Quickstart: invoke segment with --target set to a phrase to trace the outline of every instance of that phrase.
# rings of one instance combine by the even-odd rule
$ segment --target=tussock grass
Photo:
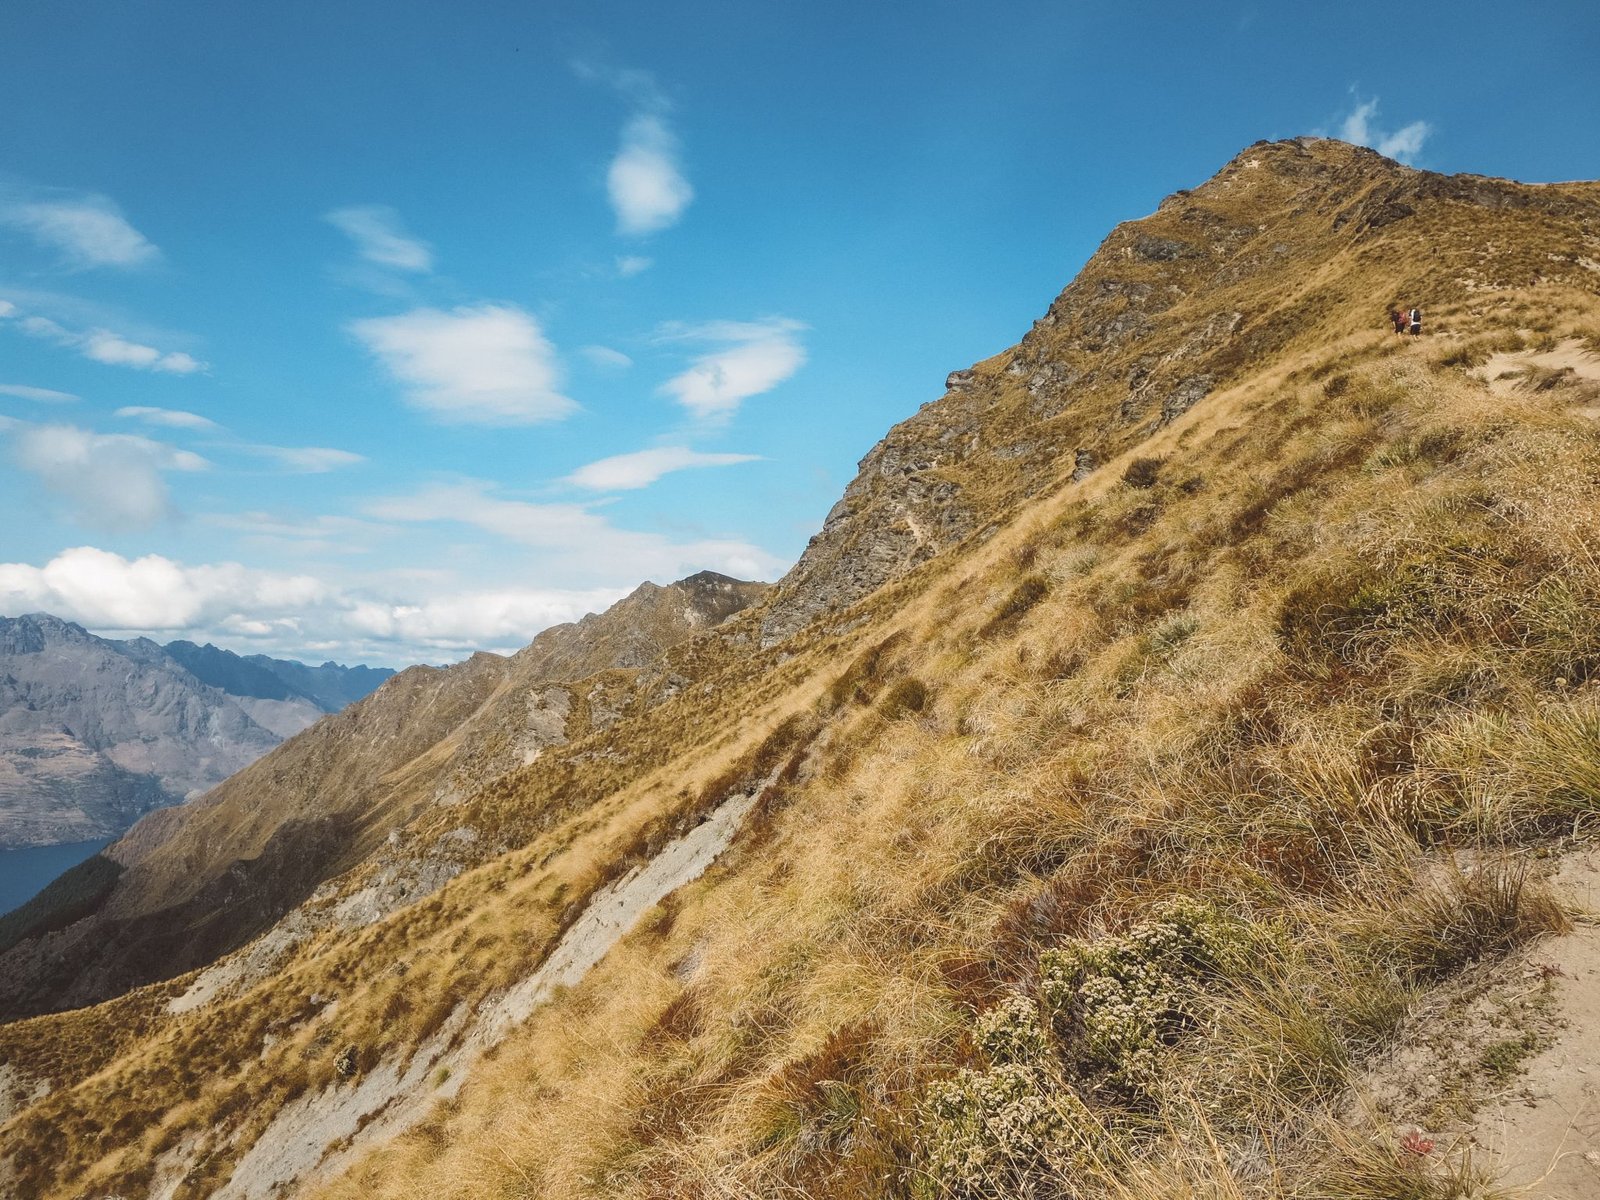
[[[924,1096],[976,1054],[976,1015],[1037,982],[1039,955],[1129,929],[1168,897],[1202,894],[1223,904],[1264,946],[1251,968],[1209,999],[1164,1052],[1186,1084],[1152,1108],[1116,1116],[1101,1099],[1057,1103],[1045,1128],[1086,1121],[1091,1132],[1061,1140],[1082,1195],[1490,1196],[1478,1167],[1350,1133],[1333,1117],[1366,1060],[1383,1052],[1420,992],[1468,965],[1567,927],[1514,848],[1527,839],[1570,833],[1593,808],[1594,711],[1584,683],[1557,685],[1551,664],[1577,661],[1589,631],[1573,615],[1600,591],[1581,548],[1594,507],[1556,509],[1524,464],[1543,431],[1562,428],[1539,409],[1509,421],[1477,384],[1414,365],[1355,367],[1337,398],[1351,418],[1318,428],[1300,424],[1302,407],[1326,402],[1320,391],[1285,405],[1244,441],[1219,435],[1183,462],[1208,481],[1193,493],[1173,491],[1155,513],[1130,523],[1118,492],[989,552],[996,583],[1023,570],[1052,581],[1014,620],[1014,639],[994,642],[994,610],[954,616],[896,652],[899,669],[937,682],[923,721],[887,723],[840,702],[817,769],[772,824],[761,873],[741,869],[676,905],[668,945],[651,962],[694,951],[693,980],[617,1025],[605,1070],[623,1072],[634,1118],[573,1137],[594,1065],[552,1075],[519,1052],[496,1087],[527,1073],[554,1088],[534,1127],[502,1145],[548,1195],[586,1194],[552,1175],[552,1156],[612,1195],[979,1195],[947,1189],[922,1157]],[[1007,1194],[1055,1194],[1064,1177],[1046,1155],[1006,1177]],[[1182,606],[1140,611],[1136,597],[1188,560]],[[1279,463],[1247,504],[1226,481],[1231,462]],[[447,1146],[426,1178],[445,1180],[458,1156]],[[1571,463],[1588,460],[1586,438],[1558,442]],[[516,1195],[507,1170],[479,1182]],[[1139,588],[1116,590],[1137,561]]]

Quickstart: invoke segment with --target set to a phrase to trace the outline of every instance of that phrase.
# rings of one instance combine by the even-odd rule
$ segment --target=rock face
[[[333,874],[369,859],[382,871],[389,858],[388,834],[430,806],[453,804],[473,784],[533,761],[547,746],[563,744],[575,731],[614,720],[636,696],[609,688],[604,672],[645,666],[670,647],[720,623],[765,596],[768,587],[705,572],[665,587],[647,583],[604,613],[546,630],[512,658],[482,652],[448,668],[413,667],[397,674],[370,696],[323,720],[237,773],[193,804],[152,812],[103,853],[123,871],[84,920],[0,947],[0,1011],[11,1015],[90,1003],[209,962],[279,920]],[[435,886],[461,868],[441,859],[429,869]],[[457,838],[453,855],[465,855],[472,839]],[[420,889],[410,884],[398,893],[415,901]]]
[[[86,840],[118,834],[151,809],[179,803],[203,793],[336,707],[283,680],[281,672],[321,671],[327,699],[393,673],[326,664],[320,669],[267,658],[249,661],[218,647],[176,642],[164,647],[146,639],[121,641],[96,637],[77,625],[43,613],[0,619],[0,848]]]
[[[95,637],[78,626],[44,614],[0,620],[0,846],[48,844],[117,834],[150,808],[177,803],[206,791],[272,748],[281,740],[223,693],[202,683],[148,639],[120,642]]]

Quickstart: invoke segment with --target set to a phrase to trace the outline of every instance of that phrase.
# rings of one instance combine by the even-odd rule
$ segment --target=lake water
[[[5,850],[0,850],[0,914],[8,912],[23,904],[63,872],[94,855],[114,839],[99,840]]]

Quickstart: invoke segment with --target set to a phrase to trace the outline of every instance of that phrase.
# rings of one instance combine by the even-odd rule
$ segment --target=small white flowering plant
[[[920,1198],[955,1197],[965,1200],[1074,1195],[1073,1178],[1117,1153],[1116,1138],[1132,1137],[1161,1098],[1170,1047],[1200,1025],[1206,987],[1248,968],[1253,943],[1248,926],[1197,900],[1178,898],[1157,908],[1151,918],[1118,937],[1074,941],[1041,954],[1037,996],[1015,991],[976,1018],[971,1037],[981,1067],[965,1069],[928,1089],[922,1108],[923,1171],[914,1190]]]

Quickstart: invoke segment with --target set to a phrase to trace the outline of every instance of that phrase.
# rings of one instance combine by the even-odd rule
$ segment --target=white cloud
[[[272,615],[302,608],[326,599],[327,589],[315,579],[249,569],[234,563],[188,567],[154,554],[133,560],[94,547],[84,546],[63,551],[42,568],[20,563],[0,563],[0,611],[42,610],[101,629],[174,630],[220,620],[243,605]]]
[[[0,197],[0,222],[27,232],[36,242],[61,253],[67,264],[79,268],[109,267],[132,268],[150,263],[160,258],[158,249],[127,221],[113,201],[104,196],[90,193],[77,194],[54,190],[11,190]]]
[[[619,147],[607,170],[608,195],[617,219],[617,232],[634,237],[657,232],[676,223],[695,195],[681,168],[679,139],[667,120],[671,104],[649,72],[616,68],[580,61],[571,64],[579,77],[604,84],[626,99],[635,110],[623,126]],[[628,277],[649,268],[651,260],[638,256],[624,256],[617,260],[618,275]]]
[[[641,112],[630,119],[623,128],[621,145],[607,172],[607,187],[620,233],[637,236],[658,232],[676,223],[695,194],[680,168],[678,139],[661,115]]]
[[[46,611],[109,634],[147,633],[164,638],[183,636],[230,645],[242,652],[262,651],[299,657],[318,654],[399,663],[461,657],[475,649],[516,650],[547,626],[606,608],[629,588],[539,588],[451,589],[443,580],[413,581],[399,589],[375,580],[364,586],[340,586],[305,575],[262,570],[231,562],[189,565],[154,554],[131,560],[94,546],[63,550],[43,566],[0,562],[0,612]]]
[[[1415,121],[1381,138],[1376,148],[1381,154],[1402,162],[1410,162],[1420,153],[1425,139],[1433,132],[1431,124],[1424,121]]]
[[[202,369],[202,364],[188,354],[180,352],[162,352],[153,347],[131,341],[105,330],[93,330],[82,336],[77,343],[81,353],[93,360],[112,365],[123,365],[141,369],[188,375]]]
[[[562,382],[555,350],[532,315],[511,305],[482,305],[445,311],[424,307],[399,316],[358,320],[347,327],[406,389],[410,404],[445,421],[494,425],[518,425],[562,419],[577,410],[577,404],[558,390]]]
[[[671,326],[662,331],[663,340],[706,342],[715,347],[694,360],[692,367],[663,384],[661,389],[699,419],[725,418],[735,412],[745,399],[769,391],[793,375],[804,363],[807,355],[797,336],[805,325],[783,317],[753,322],[718,321],[696,326]]]
[[[685,447],[660,447],[609,457],[583,466],[567,477],[567,482],[592,490],[632,490],[649,486],[666,474],[686,469],[731,465],[759,460],[760,456],[734,453],[701,453]]]
[[[1340,140],[1376,149],[1379,153],[1402,162],[1409,162],[1421,151],[1424,141],[1434,131],[1428,122],[1420,120],[1412,122],[1395,131],[1383,131],[1375,123],[1379,105],[1376,97],[1362,102],[1358,97],[1356,106],[1341,122],[1337,135]]]
[[[257,510],[233,513],[211,513],[198,516],[196,521],[210,526],[242,533],[253,538],[296,543],[314,541],[335,545],[344,553],[364,553],[368,548],[351,539],[371,540],[372,536],[395,532],[393,528],[357,518],[328,515],[306,516],[284,516]]]
[[[624,278],[630,278],[644,272],[653,266],[654,260],[648,257],[635,255],[618,256],[616,260],[616,270],[619,277]]]
[[[621,589],[527,589],[468,591],[436,596],[416,603],[369,601],[355,605],[345,620],[353,633],[382,640],[458,650],[493,647],[508,650],[524,646],[536,633],[552,625],[576,620],[587,613],[603,610],[627,593]]]
[[[126,406],[117,409],[113,415],[119,418],[138,420],[144,423],[162,427],[199,430],[213,430],[219,428],[215,422],[201,415],[187,411],[145,406]]]
[[[548,569],[617,582],[677,578],[706,568],[746,578],[769,576],[784,564],[758,547],[734,540],[707,539],[680,543],[659,534],[619,529],[585,503],[537,503],[503,499],[491,494],[489,485],[478,480],[451,484],[433,484],[409,495],[379,499],[366,506],[366,514],[381,520],[422,523],[443,522],[463,524],[487,531],[513,543],[553,552]]]
[[[397,211],[386,206],[371,205],[341,208],[325,214],[324,219],[351,238],[360,256],[378,266],[409,272],[427,272],[432,270],[433,256],[430,245],[406,233]]]
[[[6,395],[34,401],[49,403],[65,403],[78,401],[80,397],[71,393],[50,389],[21,385],[0,385],[0,395]],[[4,315],[2,310],[0,315]]]
[[[187,411],[145,406],[126,406],[116,410],[115,417],[138,420],[151,425],[171,428],[222,433],[225,437],[211,445],[272,461],[285,471],[302,474],[322,473],[365,462],[365,456],[345,450],[323,447],[289,447],[241,442],[226,433],[221,425],[203,416]]]
[[[633,360],[627,355],[612,348],[601,345],[589,345],[580,348],[579,353],[597,366],[612,369],[626,369],[633,366]]]
[[[48,317],[25,313],[9,302],[0,302],[0,320],[13,320],[24,334],[74,350],[85,357],[103,363],[172,374],[188,374],[204,370],[206,365],[187,353],[161,350],[126,338],[107,329],[97,328],[84,331],[73,330]]]
[[[518,543],[547,548],[570,548],[584,545],[589,537],[604,536],[610,527],[606,520],[579,503],[537,503],[499,499],[490,495],[488,485],[475,481],[461,483],[429,485],[409,495],[378,499],[366,505],[366,513],[379,519],[412,522],[447,521],[470,525]]]
[[[75,519],[86,526],[110,530],[142,529],[172,514],[164,472],[205,470],[209,464],[198,455],[135,435],[104,435],[69,425],[25,425],[11,430],[14,460],[18,466],[36,477],[47,491],[65,500]]]
[[[356,453],[338,449],[321,447],[284,447],[258,444],[242,447],[248,452],[274,461],[287,471],[303,474],[323,473],[365,462],[365,457]]]

